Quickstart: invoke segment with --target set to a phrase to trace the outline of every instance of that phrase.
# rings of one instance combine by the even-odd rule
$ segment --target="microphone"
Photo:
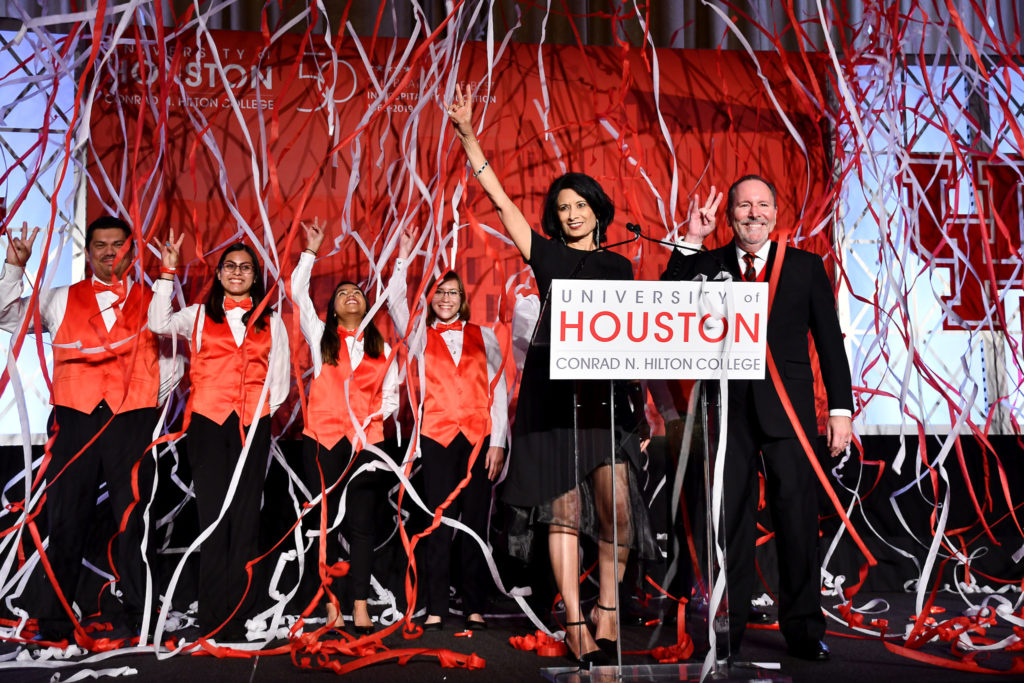
[[[716,251],[713,250],[709,251],[702,251],[698,253],[709,254],[720,268],[720,270],[711,280],[730,280],[734,279],[728,267],[721,259]],[[634,239],[641,238],[650,242],[671,247],[675,250],[679,244],[675,242],[659,240],[643,235],[639,225],[631,223],[626,223],[626,229],[635,235]],[[676,277],[671,277],[668,279],[679,279]],[[668,273],[666,272],[662,277],[664,278]],[[670,259],[670,267],[672,263],[672,259]]]
[[[613,244],[601,246],[596,250],[606,250],[631,243],[637,241],[642,236],[639,231],[639,227],[633,224],[627,223],[626,227],[632,234],[631,238]]]
[[[674,248],[679,245],[675,242],[665,241],[659,240],[643,235],[641,228],[638,224],[631,223],[627,223],[625,228],[636,236],[636,239],[641,238],[650,242],[667,246]]]

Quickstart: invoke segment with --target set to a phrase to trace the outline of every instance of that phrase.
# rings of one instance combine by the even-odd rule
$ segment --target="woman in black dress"
[[[638,490],[633,466],[639,457],[642,443],[634,412],[626,411],[631,419],[616,419],[616,466],[612,468],[608,412],[609,382],[553,380],[549,377],[550,310],[546,304],[526,357],[513,430],[512,447],[503,498],[528,525],[547,524],[549,550],[553,572],[566,609],[566,644],[581,663],[605,661],[603,650],[614,650],[618,632],[613,605],[631,545],[644,555],[653,556],[655,547]],[[508,235],[533,270],[542,302],[547,300],[553,278],[633,280],[631,263],[621,255],[598,249],[614,214],[614,205],[596,181],[585,174],[569,173],[557,178],[548,190],[541,223],[548,238],[539,235],[504,191],[473,132],[471,96],[458,87],[447,112],[476,177],[493,204]],[[579,531],[598,539],[599,599],[590,619],[596,624],[595,639],[583,620],[579,597]],[[512,536],[511,552],[521,558],[528,552],[528,535]],[[619,548],[613,547],[613,519],[617,519]],[[616,390],[616,404],[627,402]]]

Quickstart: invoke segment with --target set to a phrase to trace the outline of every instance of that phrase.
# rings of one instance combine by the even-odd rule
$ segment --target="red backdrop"
[[[491,60],[485,43],[465,43],[461,53],[445,56],[408,41],[347,39],[335,47],[289,35],[271,42],[259,33],[214,32],[215,52],[192,32],[170,40],[164,54],[142,39],[120,47],[98,77],[91,124],[90,217],[105,211],[128,212],[151,244],[164,240],[169,226],[186,231],[183,283],[187,300],[196,299],[222,246],[240,237],[259,246],[271,277],[284,283],[303,244],[295,221],[316,216],[326,220],[338,248],[317,262],[312,296],[319,305],[342,277],[368,281],[371,290],[390,274],[389,257],[399,230],[407,224],[428,228],[436,238],[452,239],[454,211],[459,213],[457,268],[465,277],[475,320],[487,323],[510,320],[516,285],[530,284],[529,272],[512,246],[486,234],[486,226],[504,234],[484,194],[467,177],[465,160],[439,105],[457,79],[476,88],[475,120],[482,123],[481,140],[507,191],[529,218],[538,221],[546,185],[563,171],[583,171],[597,178],[615,201],[617,212],[609,240],[626,239],[625,221],[639,223],[650,236],[665,239],[684,219],[690,194],[705,196],[713,184],[724,190],[734,178],[753,171],[775,180],[779,191],[779,228],[809,238],[800,245],[827,253],[829,154],[813,60],[760,52],[755,57],[723,51],[641,51],[633,49],[512,44]],[[639,242],[619,249],[633,260],[637,278],[657,278],[669,256],[664,247]],[[729,240],[722,205],[716,242]],[[416,292],[423,260],[414,266],[409,289]],[[158,255],[151,249],[142,264],[152,274]],[[399,70],[392,66],[406,53],[412,54]],[[439,266],[443,258],[434,248],[430,259]]]
[[[365,40],[366,62],[351,39],[340,46],[333,65],[325,46],[302,45],[298,36],[284,36],[266,47],[261,33],[214,32],[217,55],[197,47],[195,33],[182,34],[169,45],[165,71],[156,53],[138,44],[119,48],[117,67],[101,71],[91,122],[91,160],[103,167],[93,170],[91,216],[121,204],[143,225],[147,238],[161,239],[168,225],[187,230],[186,252],[213,253],[247,224],[256,241],[279,254],[285,274],[301,245],[289,241],[289,230],[297,217],[326,217],[335,236],[356,232],[376,256],[402,219],[450,231],[452,194],[465,177],[464,159],[437,104],[449,74],[439,77],[427,51],[399,74],[405,87],[376,90],[394,71],[385,65],[411,46],[404,41]],[[689,193],[725,186],[741,173],[758,172],[776,181],[780,192],[780,226],[800,226],[805,233],[821,220],[828,166],[819,109],[810,99],[817,83],[802,83],[776,54],[758,54],[760,75],[748,55],[714,51],[656,51],[661,90],[656,101],[649,54],[615,48],[544,47],[542,63],[536,45],[512,44],[495,64],[488,91],[486,44],[467,43],[456,77],[477,84],[477,95],[490,101],[476,104],[476,117],[483,120],[482,142],[510,193],[530,218],[538,216],[546,184],[564,170],[582,171],[599,178],[619,209],[610,239],[625,238],[624,221],[638,222],[655,237],[663,237],[683,218]],[[469,274],[476,310],[493,320],[497,294],[505,289],[499,273],[521,270],[513,250],[466,229],[458,266]],[[339,274],[367,277],[374,268],[350,238],[316,273],[329,281]],[[631,247],[624,251],[638,263],[638,277],[656,277],[668,256],[663,248]],[[488,225],[498,226],[486,200],[472,183],[462,204]],[[780,103],[789,121],[778,115],[771,96]],[[500,256],[497,270],[487,248]],[[333,117],[324,102],[335,99]],[[673,166],[679,168],[673,197]]]

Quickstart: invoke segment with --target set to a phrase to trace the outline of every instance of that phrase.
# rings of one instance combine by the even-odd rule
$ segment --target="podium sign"
[[[765,372],[768,287],[766,283],[670,281],[553,280],[551,290],[551,347],[550,378],[555,379],[764,379]]]

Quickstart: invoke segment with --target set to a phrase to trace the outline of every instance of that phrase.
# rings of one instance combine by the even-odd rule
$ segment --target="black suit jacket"
[[[782,267],[767,324],[767,344],[786,390],[806,434],[813,444],[817,431],[812,371],[806,335],[811,334],[814,340],[830,409],[853,409],[850,368],[836,311],[835,299],[820,256],[794,247],[787,247],[784,253]],[[661,278],[665,280],[691,280],[703,275],[713,277],[723,270],[732,274],[734,280],[742,281],[735,245],[731,243],[713,250],[688,254],[675,249]],[[730,395],[742,396],[748,384],[753,394],[759,424],[769,437],[795,437],[795,431],[787,415],[767,369],[764,380],[735,380],[730,383]],[[772,242],[766,268],[766,280],[770,279],[779,245]]]

